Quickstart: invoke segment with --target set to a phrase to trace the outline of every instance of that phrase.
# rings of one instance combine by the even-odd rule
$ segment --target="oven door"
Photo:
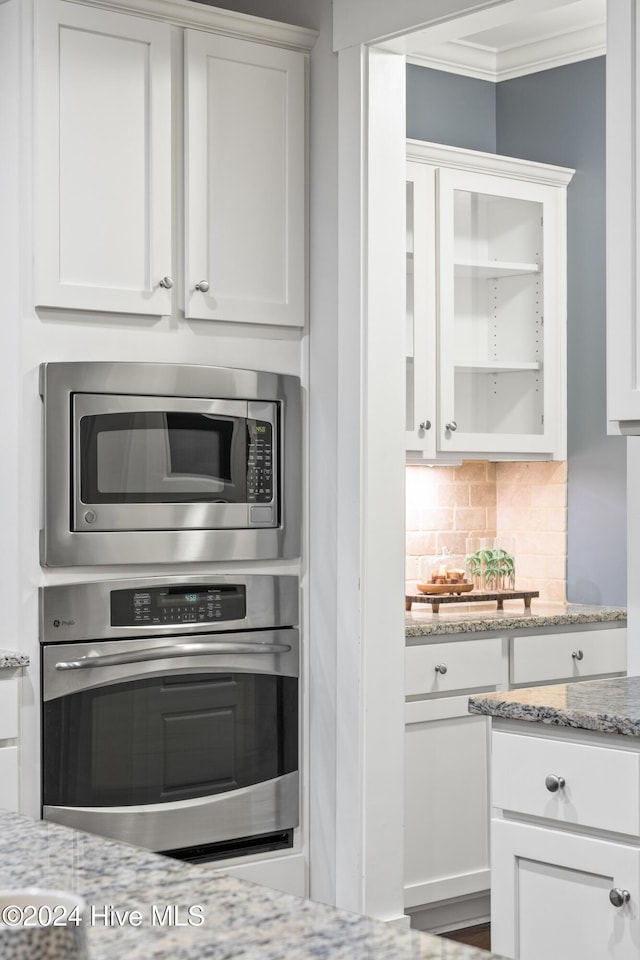
[[[43,812],[44,818],[157,851],[175,850],[292,829],[299,824],[298,729],[298,631],[288,628],[247,633],[203,634],[188,637],[59,644],[43,647]]]
[[[209,529],[272,527],[278,525],[276,494],[277,487],[276,404],[270,402],[89,394],[73,395],[73,531],[115,531]]]

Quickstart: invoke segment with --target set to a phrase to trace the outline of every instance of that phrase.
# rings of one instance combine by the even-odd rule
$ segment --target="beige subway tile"
[[[496,470],[496,462],[486,462],[486,477],[488,482],[496,483],[496,479],[497,475]]]
[[[419,559],[415,556],[405,558],[405,579],[411,581],[417,580],[419,576]]]
[[[476,529],[486,527],[486,510],[481,507],[468,508],[455,508],[454,513],[454,529],[458,531]]]
[[[561,532],[534,532],[516,531],[514,535],[516,553],[544,555],[566,555],[566,545],[567,541],[566,534]]]
[[[454,482],[457,468],[449,466],[438,466],[430,469],[430,472],[436,485],[449,484]]]
[[[530,487],[531,497],[531,505],[538,507],[565,507],[567,503],[567,487],[565,483],[551,483],[547,485],[533,485]]]
[[[515,483],[496,483],[496,502],[499,509],[512,506],[520,508],[529,506],[531,502],[531,485],[526,483],[519,484]]]
[[[496,506],[496,487],[495,483],[485,482],[469,483],[469,504],[473,507],[483,507]]]
[[[486,507],[486,524],[489,537],[490,536],[495,536],[497,527],[497,511],[495,507]]]
[[[496,472],[497,482],[520,483],[556,483],[566,481],[566,461],[526,461],[524,462],[504,462],[498,463]]]
[[[433,553],[441,554],[444,547],[451,556],[463,557],[466,551],[466,547],[465,543],[467,538],[466,533],[442,532],[436,533],[436,549]]]
[[[566,559],[565,555],[550,556],[523,554],[515,552],[515,557],[518,582],[521,577],[544,579],[553,579],[562,580],[566,579]]]
[[[566,582],[563,580],[552,580],[540,579],[538,580],[531,580],[531,587],[522,589],[529,589],[538,590],[540,594],[540,601],[557,602],[561,603],[566,601]],[[535,599],[531,602],[535,605]]]
[[[439,507],[467,507],[470,503],[470,488],[468,484],[460,483],[451,483],[447,484],[440,484],[437,489],[437,494],[438,498],[437,502]]]
[[[454,519],[454,512],[453,508],[435,508],[424,504],[419,513],[419,528],[426,531],[447,530],[453,529]]]
[[[405,539],[406,545],[406,554],[409,556],[422,556],[426,554],[431,554],[435,551],[436,533],[426,533],[411,533],[407,535]]]
[[[461,466],[453,469],[454,482],[460,482],[485,481],[487,477],[487,463],[484,461],[463,461]]]

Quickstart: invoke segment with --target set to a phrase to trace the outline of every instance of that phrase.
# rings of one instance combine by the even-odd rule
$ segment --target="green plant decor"
[[[493,590],[514,589],[515,583],[515,564],[514,559],[508,552],[501,548],[483,548],[466,557],[468,575],[473,580],[475,589],[488,589]]]

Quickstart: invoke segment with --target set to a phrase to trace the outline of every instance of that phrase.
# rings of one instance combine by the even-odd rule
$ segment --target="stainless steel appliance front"
[[[226,368],[171,364],[94,363],[46,363],[41,366],[40,390],[44,403],[44,528],[41,535],[42,565],[77,565],[186,562],[288,558],[300,554],[301,498],[301,432],[300,383],[296,377]]]
[[[41,587],[41,624],[43,707],[43,817],[157,851],[181,851],[193,847],[217,849],[222,843],[228,857],[238,842],[245,853],[253,840],[291,835],[299,820],[298,723],[298,581],[294,576],[250,576],[150,578]]]

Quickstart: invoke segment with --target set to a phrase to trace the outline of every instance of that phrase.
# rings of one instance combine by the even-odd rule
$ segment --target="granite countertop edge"
[[[313,957],[335,960],[486,960],[497,957],[493,953],[390,924],[225,875],[204,865],[195,866],[55,824],[0,811],[0,862],[4,888],[41,886],[76,892],[84,898],[90,912],[97,906],[97,919],[86,928],[90,960],[108,960],[116,956],[127,956],[131,960],[212,960],[250,958],[254,960],[308,960]],[[149,922],[155,905],[175,904],[183,923],[162,928]],[[142,914],[143,925],[112,924],[100,920],[107,910],[109,904],[121,912],[134,908]],[[205,922],[192,926],[183,922],[193,904],[197,905]]]
[[[640,719],[598,712],[592,713],[582,710],[563,710],[549,706],[528,704],[523,702],[515,703],[502,700],[487,701],[478,696],[469,698],[469,713],[504,719],[516,720],[619,735],[640,737]]]
[[[0,649],[0,669],[6,669],[27,666],[30,664],[30,659],[28,655],[15,650],[5,649]]]
[[[556,610],[549,609],[550,605],[545,605],[541,611],[537,613],[534,604],[530,611],[502,610],[451,612],[436,614],[427,609],[423,611],[416,610],[416,605],[405,617],[405,637],[412,637],[536,628],[578,624],[624,622],[627,618],[627,609],[622,607],[592,606],[587,605],[559,604]]]

